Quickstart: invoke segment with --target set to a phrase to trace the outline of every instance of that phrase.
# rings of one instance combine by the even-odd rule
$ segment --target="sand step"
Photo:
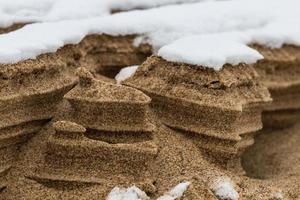
[[[152,56],[140,67],[133,77],[125,81],[125,85],[137,88],[144,92],[152,98],[151,107],[162,121],[168,126],[196,133],[221,139],[238,140],[242,134],[256,131],[262,129],[261,117],[262,107],[271,101],[269,94],[266,88],[258,83],[256,71],[250,66],[241,65],[239,66],[225,66],[221,71],[215,71],[199,66],[192,66],[168,62],[160,58]]]
[[[0,81],[0,85],[4,86],[0,91],[0,128],[17,125],[26,122],[37,120],[49,119],[53,117],[56,106],[62,99],[64,94],[72,88],[76,82],[76,78],[66,72],[64,64],[58,61],[50,60],[46,57],[33,61],[30,60],[22,62],[18,64],[0,66],[0,76],[3,77]]]
[[[165,125],[185,134],[194,141],[201,150],[207,153],[209,159],[237,173],[245,174],[240,164],[240,155],[246,148],[254,143],[254,133],[262,128],[262,122],[261,118],[263,109],[271,100],[270,95],[266,87],[259,83],[257,74],[253,67],[241,64],[237,66],[226,65],[220,71],[216,71],[199,66],[192,66],[180,63],[174,63],[166,61],[158,57],[152,56],[142,65],[138,69],[134,76],[126,80],[124,84],[138,89],[142,91],[152,98],[151,107],[157,116]]]
[[[246,108],[241,111],[225,110],[203,106],[193,103],[174,98],[159,96],[148,93],[148,95],[152,97],[152,104],[151,106],[160,119],[168,126],[179,129],[221,139],[237,140],[240,139],[240,135],[256,131],[262,129],[261,114],[261,107]]]
[[[91,139],[85,136],[86,129],[82,126],[72,122],[62,121],[54,123],[55,132],[49,139],[47,143],[47,154],[44,159],[42,166],[36,170],[33,177],[43,179],[76,182],[87,182],[91,183],[95,182],[100,183],[107,179],[113,178],[134,177],[134,181],[141,181],[147,177],[149,168],[153,162],[157,153],[157,147],[151,140],[147,141],[140,141],[132,143],[109,143],[99,140]]]
[[[273,102],[267,106],[266,106],[265,110],[270,111],[283,110],[287,110],[296,109],[294,110],[300,109],[300,83],[299,85],[295,85],[287,87],[283,87],[274,89],[270,88],[269,90],[273,99]]]
[[[143,93],[137,90],[132,88],[103,82],[95,79],[91,73],[83,68],[79,68],[78,73],[80,78],[79,83],[76,87],[66,94],[65,97],[71,105],[70,116],[68,120],[82,125],[87,128],[104,131],[142,131],[147,132],[152,131],[153,127],[149,120],[148,106],[149,106],[151,99]]]
[[[0,124],[0,128],[17,125],[26,122],[30,121],[39,120],[49,119],[53,117],[55,111],[57,106],[61,100],[64,93],[70,89],[71,89],[71,85],[67,86],[67,87],[47,92],[45,94],[35,95],[24,97],[19,97],[8,99],[3,100],[2,98],[0,101],[0,105],[6,105],[5,110],[1,110],[0,115],[1,120]]]
[[[35,120],[37,121],[33,121],[24,123],[14,126],[4,128],[0,129],[0,149],[5,147],[24,142],[34,134],[38,132],[45,124],[49,122],[49,120]]]
[[[119,179],[139,182],[149,178],[149,169],[155,158],[158,150],[153,140],[153,133],[156,127],[151,123],[149,115],[149,106],[151,99],[143,93],[133,88],[108,83],[95,79],[93,75],[85,68],[79,68],[77,72],[79,76],[79,84],[65,95],[65,99],[70,103],[64,111],[63,121],[59,121],[53,124],[53,133],[47,141],[46,150],[46,154],[42,162],[41,166],[36,169],[32,177],[43,180],[51,180],[76,182],[103,182],[103,180],[112,179],[117,180]]]

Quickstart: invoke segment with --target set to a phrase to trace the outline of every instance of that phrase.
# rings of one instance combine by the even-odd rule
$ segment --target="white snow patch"
[[[283,194],[281,192],[277,192],[275,193],[270,197],[273,199],[279,200],[283,200],[284,198]]]
[[[158,54],[167,60],[205,66],[219,69],[225,64],[252,63],[262,58],[260,54],[246,46],[251,43],[258,43],[274,48],[278,48],[285,44],[300,45],[300,14],[299,10],[300,0],[238,0],[214,1],[189,3],[193,1],[173,0],[156,1],[144,0],[126,0],[122,1],[112,0],[109,4],[102,7],[97,3],[109,1],[88,0],[84,1],[76,0],[43,0],[47,3],[32,3],[28,5],[20,0],[14,5],[22,5],[26,8],[22,13],[18,6],[9,6],[4,10],[14,16],[16,20],[20,18],[13,14],[20,10],[21,14],[20,19],[34,18],[38,21],[52,21],[27,25],[23,28],[11,33],[0,35],[0,63],[13,63],[35,57],[43,53],[54,52],[65,44],[75,44],[81,41],[88,34],[130,35],[135,34],[139,36],[135,43],[136,45],[145,42],[151,44]],[[109,15],[107,8],[121,9],[158,6],[174,2],[189,2],[188,4],[165,6],[147,10],[132,11]],[[13,5],[16,1],[5,0],[6,4]],[[74,6],[55,6],[60,5],[74,4]],[[29,6],[37,7],[44,6],[41,8],[33,9]],[[5,15],[2,19],[0,14],[1,21],[5,23]],[[34,16],[30,13],[34,9]],[[4,8],[1,3],[0,8]]]
[[[231,179],[227,177],[220,177],[216,179],[211,186],[211,189],[216,196],[221,200],[238,200],[239,196],[235,189],[234,189]]]
[[[184,193],[187,189],[190,184],[190,182],[184,182],[182,183],[181,183],[176,186],[171,190],[164,195],[158,198],[157,200],[175,200],[183,196]]]
[[[138,188],[136,186],[132,186],[132,187],[125,189],[126,188],[121,188],[117,187],[113,188],[106,199],[107,200],[147,200],[151,199],[146,195],[146,193],[142,191]]]
[[[117,84],[119,84],[123,81],[129,78],[134,75],[139,66],[131,66],[123,68],[122,68],[119,73],[115,76],[115,80],[117,81]]]
[[[159,50],[158,55],[167,60],[175,62],[182,62],[196,65],[200,65],[210,67],[216,70],[220,70],[225,63],[229,63],[235,65],[242,63],[250,64],[254,63],[258,60],[263,58],[263,56],[255,50],[249,47],[244,43],[238,40],[238,37],[233,37],[237,35],[232,34],[222,35],[218,34],[216,35],[212,35],[192,36],[180,39],[170,44],[163,47]],[[198,46],[204,47],[206,48],[198,48]]]
[[[146,193],[141,190],[137,187],[136,186],[132,186],[132,187],[126,189],[117,187],[113,188],[112,190],[107,197],[106,200],[147,200],[151,199],[146,195]],[[184,182],[182,183],[181,183],[176,186],[171,190],[164,195],[158,198],[157,200],[175,200],[183,196],[184,193],[187,189],[190,184],[190,182]]]

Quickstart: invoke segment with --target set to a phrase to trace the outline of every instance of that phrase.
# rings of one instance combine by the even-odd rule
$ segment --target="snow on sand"
[[[122,188],[116,187],[112,189],[112,190],[107,197],[107,199],[105,200],[147,200],[151,199],[146,195],[146,193],[142,191],[138,188],[136,186],[132,186],[132,187],[125,189],[127,188]],[[176,186],[171,190],[164,195],[158,198],[157,200],[174,200],[178,199],[183,196],[184,193],[187,189],[190,184],[190,182],[182,182]]]
[[[171,4],[185,3],[189,2],[204,1],[206,0],[120,0],[52,0],[1,0],[0,7],[0,27],[6,27],[10,26],[15,23],[41,22],[52,21],[58,21],[72,19],[81,19],[102,16],[111,14],[111,11],[118,10],[142,9],[161,6]]]
[[[234,189],[232,181],[227,177],[220,177],[216,179],[211,186],[211,189],[217,197],[221,200],[238,200],[239,196],[235,189]]]
[[[153,46],[153,52],[167,60],[209,67],[219,70],[224,64],[253,63],[262,58],[260,54],[246,45],[253,43],[259,43],[274,48],[278,48],[285,44],[300,45],[300,13],[298,9],[300,5],[300,0],[228,0],[226,1],[215,1],[192,3],[180,5],[165,6],[148,10],[130,11],[111,15],[99,16],[92,14],[93,17],[82,14],[79,20],[69,20],[39,23],[28,25],[21,29],[4,35],[0,35],[0,63],[13,63],[35,57],[43,53],[53,52],[66,44],[75,44],[79,42],[88,34],[130,35],[138,35],[135,44],[146,42]],[[164,5],[172,0],[150,5]],[[149,1],[144,1],[144,7],[149,7]],[[139,5],[133,3],[131,7]],[[120,5],[119,8],[126,9]],[[67,20],[68,16],[63,18]]]

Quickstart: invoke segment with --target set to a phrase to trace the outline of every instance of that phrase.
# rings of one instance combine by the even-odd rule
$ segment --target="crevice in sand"
[[[15,144],[24,142],[34,134],[39,131],[42,127],[50,121],[50,119],[46,119],[44,120],[36,120],[28,122],[21,123],[21,124],[9,127],[6,127],[2,129],[0,129],[0,148],[3,147],[9,146]]]
[[[117,132],[105,131],[101,131],[90,129],[88,129],[85,134],[86,137],[90,139],[103,141],[104,142],[111,144],[121,144],[119,143],[125,144],[138,143],[140,142],[152,140],[153,138],[151,133],[143,132],[135,132],[121,131]]]
[[[124,82],[124,84],[138,89],[144,92],[152,98],[151,107],[155,112],[160,120],[169,126],[210,136],[226,139],[239,139],[239,135],[259,130],[262,126],[260,117],[261,113],[261,108],[266,102],[270,101],[269,94],[266,88],[257,83],[255,70],[248,66],[225,66],[219,73],[212,70],[207,70],[201,67],[186,65],[178,63],[170,63],[158,57],[153,56],[140,66],[135,75]],[[224,89],[211,88],[206,85],[218,80]],[[245,123],[245,127],[240,125]]]
[[[90,35],[85,37],[79,44],[75,45],[68,45],[60,49],[61,53],[68,49],[71,50],[70,58],[67,62],[67,65],[70,66],[85,67],[94,72],[109,78],[114,78],[122,68],[127,66],[138,65],[144,62],[152,53],[152,49],[150,45],[146,44],[142,44],[139,46],[134,46],[134,41],[136,36],[132,35],[124,36],[111,36],[103,34],[104,35]]]
[[[144,179],[147,175],[148,166],[154,158],[156,156],[157,150],[152,141],[145,141],[131,144],[111,144],[97,140],[87,138],[84,134],[86,130],[84,127],[75,123],[66,121],[59,121],[54,124],[53,134],[48,140],[46,146],[46,153],[40,162],[40,166],[35,169],[28,177],[42,183],[66,183],[68,182],[73,185],[80,184],[101,184],[110,179],[122,181],[133,181],[132,178],[136,181],[144,181]]]
[[[249,66],[225,66],[222,70],[218,72],[197,66],[192,66],[179,63],[171,63],[166,61],[159,57],[153,56],[141,65],[138,69],[134,76],[126,80],[124,84],[138,89],[144,92],[153,99],[150,105],[157,117],[164,124],[176,131],[189,135],[199,148],[208,153],[211,162],[217,163],[226,169],[243,174],[243,170],[240,165],[240,156],[244,149],[253,143],[253,139],[254,133],[262,128],[261,117],[262,108],[266,103],[270,101],[269,94],[265,87],[260,85],[257,81],[257,75],[253,68]]]
[[[71,190],[75,189],[79,187],[83,189],[86,188],[96,185],[99,185],[99,183],[95,182],[91,182],[73,181],[67,180],[69,181],[64,180],[46,179],[34,176],[30,177],[30,176],[26,178],[28,178],[35,181],[40,184],[41,184],[46,187],[49,188],[55,189],[59,191],[60,190],[64,190],[66,189]]]
[[[168,127],[175,131],[182,134],[189,139],[195,143],[202,152],[206,155],[206,159],[212,163],[217,165],[222,168],[229,171],[243,175],[245,172],[241,165],[241,159],[240,161],[241,156],[247,147],[252,146],[254,142],[254,138],[255,133],[248,133],[244,135],[241,135],[241,138],[237,140],[224,139],[211,136],[201,135],[197,133],[183,130],[181,129]]]

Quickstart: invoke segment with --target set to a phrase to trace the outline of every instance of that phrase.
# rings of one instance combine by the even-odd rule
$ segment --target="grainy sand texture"
[[[236,66],[226,65],[219,71],[203,67],[168,61],[153,55],[151,46],[146,44],[139,46],[133,46],[133,36],[88,35],[78,45],[66,45],[54,53],[40,55],[37,59],[30,59],[14,64],[0,65],[0,199],[7,200],[72,199],[105,200],[114,187],[130,187],[134,185],[144,192],[151,199],[158,199],[179,183],[191,182],[179,200],[272,199],[300,199],[300,163],[299,134],[300,79],[299,72],[300,48],[293,46],[286,46],[276,50],[257,45],[252,45],[266,58],[253,65],[240,64]],[[134,75],[120,84],[116,84],[113,78],[121,68],[129,65],[140,65]]]

